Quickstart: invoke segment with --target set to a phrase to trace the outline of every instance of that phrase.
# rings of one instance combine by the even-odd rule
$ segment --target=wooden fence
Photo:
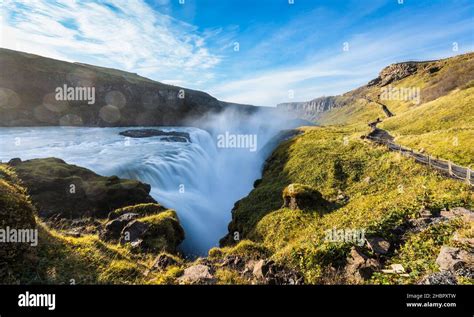
[[[412,149],[402,146],[386,139],[381,138],[377,137],[365,136],[365,138],[373,141],[379,144],[383,144],[387,146],[389,150],[396,151],[405,156],[414,158],[416,162],[427,165],[430,167],[442,172],[443,174],[452,178],[464,181],[470,185],[474,187],[473,171],[468,167],[464,167],[454,164],[449,161],[439,159],[432,156],[416,152]]]

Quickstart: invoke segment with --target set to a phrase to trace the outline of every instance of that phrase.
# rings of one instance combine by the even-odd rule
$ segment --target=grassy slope
[[[141,76],[137,74],[110,68],[102,67],[80,63],[71,63],[27,53],[1,48],[0,51],[0,57],[10,60],[14,60],[20,57],[30,60],[28,67],[30,67],[32,71],[54,73],[72,74],[79,77],[82,76],[86,78],[97,79],[101,79],[111,81],[118,78],[122,78],[131,83],[151,83],[159,85],[163,87],[173,87],[170,85],[166,85]]]
[[[396,116],[387,119],[379,105],[365,100],[360,97],[367,97],[373,100],[378,100],[378,96],[381,92],[381,87],[363,87],[343,95],[355,97],[356,101],[347,106],[324,113],[319,116],[318,123],[325,125],[350,125],[356,129],[362,131],[367,129],[366,124],[379,117],[385,121],[379,126],[389,131],[399,143],[417,150],[423,148],[428,154],[451,160],[456,163],[467,166],[474,162],[474,147],[470,146],[474,135],[474,52],[439,61],[421,63],[416,73],[392,84],[393,88],[402,88],[415,87],[421,89],[421,104],[416,104],[412,101],[388,100],[382,101]],[[427,71],[433,67],[439,67],[440,71],[433,73]]]
[[[234,213],[238,227],[243,230],[244,238],[252,240],[262,247],[269,250],[275,260],[303,271],[307,282],[314,283],[323,282],[325,269],[330,265],[337,266],[342,264],[351,244],[328,244],[323,241],[325,230],[335,228],[368,229],[368,234],[382,236],[392,240],[396,239],[389,230],[410,217],[415,217],[420,209],[424,206],[436,212],[445,207],[462,206],[472,206],[474,197],[465,184],[446,179],[436,173],[381,147],[373,147],[358,138],[358,134],[347,128],[328,128],[305,128],[304,134],[279,146],[270,158],[261,183],[245,198],[239,204]],[[291,183],[302,183],[320,190],[327,199],[334,200],[339,190],[351,198],[348,203],[321,217],[316,210],[305,212],[298,210],[280,209],[282,202],[281,195],[283,188]],[[345,146],[343,140],[346,135],[350,142]]]
[[[396,141],[416,149],[423,148],[429,153],[466,165],[471,164],[474,157],[474,150],[469,142],[474,135],[473,80],[474,54],[467,54],[450,59],[422,64],[416,74],[391,84],[395,87],[417,87],[421,89],[422,103],[417,105],[409,101],[388,101],[384,102],[396,116],[388,119],[378,104],[366,101],[362,97],[376,100],[381,87],[364,87],[344,95],[356,100],[349,105],[321,114],[317,122],[325,127],[305,128],[304,134],[279,146],[269,159],[261,182],[235,209],[231,231],[236,230],[242,233],[245,240],[236,246],[220,249],[224,253],[242,253],[241,244],[252,245],[250,253],[256,250],[268,250],[275,260],[302,270],[308,283],[337,283],[337,277],[327,277],[328,267],[342,264],[350,248],[349,244],[328,244],[323,241],[325,230],[335,228],[366,228],[369,235],[382,236],[396,243],[399,238],[391,233],[391,229],[409,218],[416,217],[421,208],[426,207],[436,213],[442,208],[458,206],[474,207],[474,195],[468,186],[460,182],[443,178],[439,174],[397,154],[364,142],[359,137],[368,131],[367,123],[379,117],[385,119],[381,127],[386,129],[396,137]],[[410,273],[409,277],[388,279],[384,274],[374,275],[372,283],[414,283],[425,274],[438,269],[434,262],[441,246],[452,243],[453,231],[465,230],[467,236],[472,236],[472,228],[466,232],[465,223],[451,222],[433,228],[422,234],[412,234],[406,243],[393,254],[389,255],[388,263],[402,263]],[[283,203],[281,196],[282,190],[291,183],[301,183],[319,189],[327,199],[334,200],[339,191],[350,197],[349,202],[330,213],[320,216],[317,211],[305,212],[298,210],[280,209]],[[426,70],[433,67],[441,67],[437,73],[431,74]],[[458,146],[450,145],[456,137]],[[344,146],[344,138],[350,141]]]
[[[472,143],[474,139],[474,87],[468,89],[458,90],[430,102],[426,103],[386,120],[380,127],[389,131],[396,137],[396,141],[411,148],[416,149],[424,148],[428,153],[447,159],[451,160],[461,165],[468,166],[474,163],[474,147]]]
[[[174,276],[181,271],[180,266],[171,266],[165,271],[160,272],[156,271],[148,272],[157,254],[149,253],[136,254],[131,252],[128,246],[101,241],[97,235],[85,235],[78,238],[67,236],[62,232],[48,228],[40,219],[36,217],[39,239],[38,246],[29,248],[21,258],[10,264],[9,268],[11,275],[6,279],[0,276],[0,283],[43,284],[126,284],[169,283],[174,281]],[[35,212],[23,186],[13,169],[4,164],[0,164],[0,190],[12,188],[17,189],[15,198],[11,195],[5,196],[0,195],[0,204],[5,205],[7,210],[12,211],[7,207],[12,205],[13,198],[18,199],[22,205],[20,211],[27,208],[30,214]],[[161,208],[158,215],[146,215],[149,208],[159,205],[153,204],[142,204],[120,209],[127,212],[142,210],[145,216],[140,220],[164,227],[168,226],[170,222],[178,222],[174,211]],[[14,207],[19,208],[19,204],[15,202]]]
[[[39,244],[32,253],[26,255],[26,260],[22,262],[19,270],[18,280],[24,284],[69,284],[73,283],[80,284],[154,284],[169,283],[173,281],[169,278],[181,271],[180,266],[171,266],[165,271],[149,271],[157,254],[148,253],[135,254],[128,247],[113,243],[107,243],[99,239],[97,235],[85,235],[79,238],[66,236],[62,233],[51,229],[40,223],[39,228]]]

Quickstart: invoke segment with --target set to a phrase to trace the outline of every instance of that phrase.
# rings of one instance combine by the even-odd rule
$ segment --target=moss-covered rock
[[[125,214],[131,213],[136,214],[140,216],[146,216],[159,213],[163,211],[168,210],[167,209],[159,204],[153,203],[145,203],[143,204],[139,204],[131,206],[127,206],[122,208],[117,209],[109,213],[108,217],[110,220],[115,219]]]
[[[122,215],[117,218],[107,222],[104,226],[100,231],[99,236],[101,240],[106,241],[113,241],[119,239],[122,231],[130,222],[138,218],[138,214],[134,213],[127,213]]]
[[[321,212],[326,211],[330,209],[331,203],[323,198],[323,195],[317,190],[311,186],[295,183],[287,186],[283,191],[282,195],[284,203],[282,208],[288,208],[293,210],[297,209],[304,210],[315,210]]]
[[[46,218],[55,215],[66,218],[74,218],[90,216],[99,217],[106,217],[110,211],[121,207],[143,203],[155,203],[155,201],[149,194],[151,186],[135,180],[121,179],[115,176],[107,177],[101,176],[85,168],[68,164],[61,159],[53,158],[45,159],[35,159],[24,161],[17,159],[10,161],[10,166],[12,166],[27,189],[40,216]]]
[[[155,259],[152,265],[151,269],[154,270],[162,271],[166,269],[171,266],[175,266],[180,265],[182,264],[183,260],[177,256],[166,252],[161,252]]]
[[[120,239],[121,243],[131,243],[133,247],[142,251],[155,252],[159,252],[163,251],[168,252],[176,252],[178,246],[184,239],[184,231],[174,210],[168,210],[158,214],[145,217],[135,220],[129,223],[123,228]]]
[[[4,165],[0,165],[0,229],[5,233],[8,229],[13,229],[17,230],[21,229],[31,230],[36,228],[36,222],[34,216],[35,210],[28,198],[24,189],[16,182],[17,178],[12,170]],[[2,234],[2,240],[0,240],[0,283],[7,283],[15,280],[15,267],[24,261],[23,257],[32,248],[31,243],[17,242],[10,242],[7,237]]]

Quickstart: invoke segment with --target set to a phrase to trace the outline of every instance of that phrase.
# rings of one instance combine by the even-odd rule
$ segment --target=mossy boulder
[[[135,213],[126,213],[106,223],[102,230],[100,231],[99,236],[101,240],[106,241],[111,241],[119,239],[122,231],[130,222],[136,219],[139,215]]]
[[[159,213],[163,211],[168,210],[167,209],[159,204],[155,203],[142,203],[144,204],[139,204],[131,206],[127,206],[122,208],[117,209],[109,213],[108,218],[111,220],[115,219],[125,214],[127,214],[131,213],[136,214],[140,216],[146,216]]]
[[[0,165],[0,230],[5,231],[9,229],[36,229],[36,222],[34,216],[35,211],[33,206],[27,197],[26,192],[19,184],[15,182],[16,177],[13,171],[4,165]],[[24,255],[32,248],[31,243],[17,243],[5,241],[6,237],[2,237],[0,244],[0,283],[9,282],[13,274],[12,270],[18,263],[22,263]]]
[[[151,269],[154,270],[162,271],[166,269],[171,266],[175,266],[180,265],[183,263],[182,259],[175,255],[164,252],[162,252],[156,257],[154,261]]]
[[[185,236],[184,231],[174,210],[167,210],[158,214],[145,217],[129,222],[123,229],[121,233],[120,240],[122,244],[130,243],[134,249],[147,252],[159,252],[163,251],[168,252],[176,252],[178,245],[183,241]]]
[[[306,211],[312,210],[311,211],[315,210],[319,212],[324,212],[329,210],[331,206],[331,203],[323,198],[323,195],[319,191],[314,188],[310,186],[296,183],[293,183],[284,188],[282,195],[284,203],[282,208],[288,208],[294,210],[298,209]]]
[[[16,159],[9,162],[27,189],[29,194],[41,217],[46,218],[56,215],[65,218],[94,217],[105,218],[110,211],[126,206],[142,203],[153,203],[157,202],[149,195],[151,186],[135,180],[121,179],[116,176],[106,177],[97,174],[88,169],[69,164],[58,158],[46,158],[23,161]]]

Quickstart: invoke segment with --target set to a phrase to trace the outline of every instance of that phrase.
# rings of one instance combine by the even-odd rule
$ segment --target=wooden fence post
[[[470,180],[471,176],[471,172],[470,167],[467,167],[466,170],[466,181],[470,186],[471,182]]]
[[[431,167],[431,159],[429,154],[428,157],[428,166]]]
[[[453,175],[452,169],[452,165],[451,161],[448,161],[448,171],[449,175],[453,176],[451,175]]]

